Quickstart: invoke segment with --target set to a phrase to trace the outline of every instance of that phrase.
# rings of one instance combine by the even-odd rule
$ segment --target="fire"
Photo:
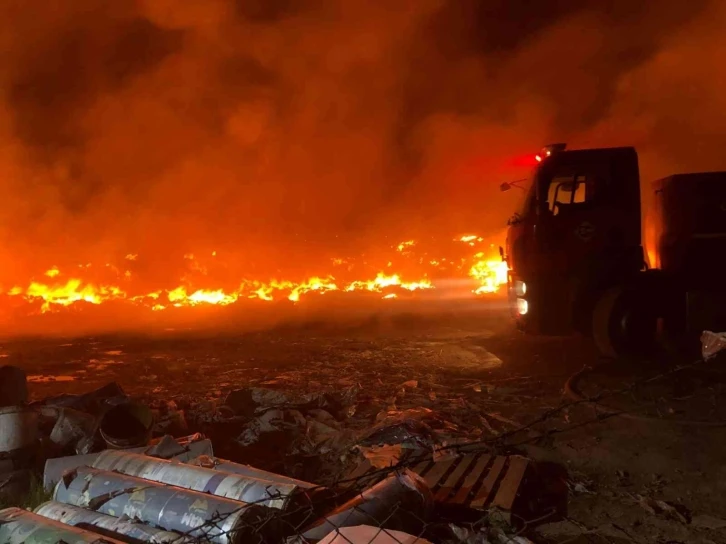
[[[345,288],[345,291],[365,290],[375,292],[381,292],[382,288],[396,286],[406,290],[413,291],[420,289],[429,289],[433,287],[430,281],[423,279],[421,281],[408,283],[401,281],[400,277],[396,274],[388,276],[380,272],[375,279],[370,281],[354,281]]]
[[[205,290],[198,290],[188,295],[185,287],[178,287],[168,293],[168,299],[173,305],[178,307],[186,305],[193,306],[204,303],[208,304],[223,305],[233,304],[238,298],[237,293],[228,294],[221,290],[215,290],[211,291]]]
[[[502,285],[506,285],[507,279],[508,269],[505,262],[501,261],[487,260],[482,260],[475,263],[469,271],[469,275],[479,281],[480,285],[473,293],[477,294],[496,293]]]
[[[36,282],[32,282],[27,289],[23,291],[16,287],[11,290],[9,294],[24,294],[27,299],[39,299],[43,301],[41,311],[45,312],[50,310],[52,304],[68,306],[76,302],[82,301],[93,304],[99,304],[105,300],[120,298],[125,298],[126,294],[117,286],[96,286],[92,284],[83,285],[80,279],[69,279],[64,285],[50,286]]]
[[[96,305],[113,300],[147,307],[155,311],[204,305],[228,306],[245,299],[268,301],[284,299],[297,303],[312,295],[321,296],[328,292],[377,294],[384,300],[396,300],[405,292],[412,296],[419,292],[435,289],[437,280],[449,280],[466,277],[472,284],[472,293],[479,295],[497,293],[507,281],[507,264],[496,258],[493,244],[489,244],[479,235],[467,234],[456,238],[451,249],[458,253],[447,255],[428,253],[417,240],[408,240],[391,247],[393,253],[379,262],[380,270],[367,278],[355,269],[359,264],[370,270],[369,256],[357,260],[353,258],[334,258],[329,261],[337,272],[333,274],[314,276],[298,281],[286,279],[242,279],[235,288],[223,288],[198,285],[200,278],[209,284],[214,270],[212,263],[199,262],[193,253],[182,255],[189,274],[184,275],[177,285],[144,293],[134,292],[133,285],[138,280],[137,274],[109,263],[99,269],[93,268],[90,263],[78,266],[78,272],[67,273],[55,265],[44,272],[45,281],[33,279],[26,287],[16,286],[6,292],[5,297],[17,297],[38,305],[41,313],[83,302]],[[116,278],[117,282],[90,281],[84,278],[94,270],[104,270]],[[143,259],[143,255],[130,253],[123,258],[127,264]],[[478,246],[479,251],[472,256],[469,247]],[[217,252],[204,253],[218,260]]]

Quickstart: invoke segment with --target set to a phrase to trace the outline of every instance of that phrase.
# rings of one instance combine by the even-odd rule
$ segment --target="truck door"
[[[559,171],[554,174],[546,186],[546,198],[543,203],[542,216],[542,250],[550,256],[550,269],[570,271],[573,263],[580,262],[594,247],[602,243],[603,234],[601,230],[603,226],[598,219],[596,196],[598,181],[593,173],[573,171]],[[610,236],[618,236],[611,231]]]

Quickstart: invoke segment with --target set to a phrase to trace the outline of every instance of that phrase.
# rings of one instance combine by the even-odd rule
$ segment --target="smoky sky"
[[[138,252],[162,268],[169,255],[214,249],[236,254],[241,267],[266,264],[277,272],[293,261],[299,265],[329,254],[367,250],[411,236],[434,236],[452,231],[497,232],[516,203],[517,195],[498,193],[499,183],[522,176],[523,163],[517,161],[550,141],[567,141],[574,145],[637,145],[645,179],[688,169],[726,168],[720,155],[725,80],[717,61],[726,43],[719,30],[726,12],[718,0],[675,2],[616,0],[377,0],[114,0],[6,0],[0,4],[0,185],[5,203],[0,213],[4,275],[38,265],[108,258]]]

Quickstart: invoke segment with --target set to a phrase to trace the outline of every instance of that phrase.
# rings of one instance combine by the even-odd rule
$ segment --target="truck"
[[[507,290],[510,310],[519,329],[529,334],[566,336],[578,333],[591,337],[602,355],[616,358],[647,355],[664,346],[685,350],[701,330],[726,330],[726,172],[678,174],[652,182],[652,199],[643,215],[638,155],[634,147],[567,150],[566,144],[552,144],[541,149],[531,176],[521,206],[508,221],[506,248],[499,250],[508,267]],[[501,189],[510,190],[515,184],[503,183]]]

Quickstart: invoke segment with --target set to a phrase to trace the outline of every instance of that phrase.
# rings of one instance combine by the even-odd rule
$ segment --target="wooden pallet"
[[[511,512],[531,462],[526,458],[519,456],[494,456],[482,453],[471,453],[460,457],[443,459],[436,462],[425,460],[413,465],[408,468],[421,476],[432,491],[437,504],[462,506],[478,510],[500,509],[509,522],[507,513]],[[376,471],[367,460],[360,465],[346,478],[347,486],[360,486],[367,487],[380,481],[387,475],[385,471]]]

